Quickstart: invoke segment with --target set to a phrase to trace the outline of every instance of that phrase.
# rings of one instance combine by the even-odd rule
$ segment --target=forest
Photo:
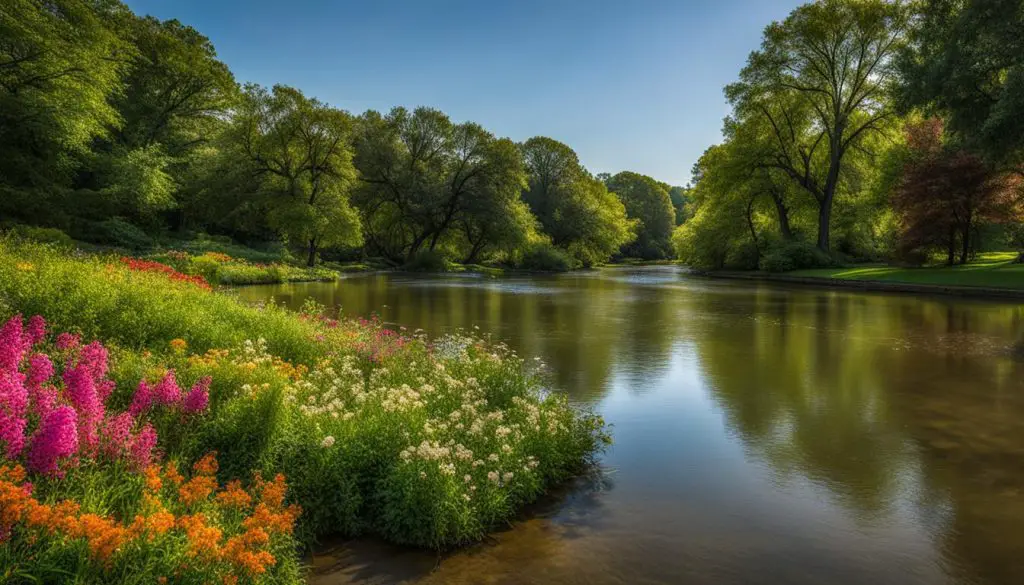
[[[591,174],[568,145],[540,135],[518,143],[427,106],[352,114],[288,86],[265,87],[237,81],[208,38],[182,22],[138,16],[117,0],[7,0],[0,29],[0,215],[6,225],[23,224],[60,231],[77,240],[141,251],[202,235],[219,236],[261,249],[285,249],[311,267],[321,258],[344,260],[376,258],[392,266],[443,266],[445,261],[559,269],[592,266],[618,258],[677,259],[692,267],[786,270],[869,260],[918,265],[936,260],[963,264],[980,250],[1022,247],[1020,192],[1024,114],[1024,20],[1019,0],[907,2],[826,0],[805,5],[765,29],[762,44],[725,92],[732,111],[723,123],[723,142],[709,148],[694,166],[691,185],[679,188],[633,172]]]
[[[685,200],[684,190],[629,171],[600,178],[586,170],[571,147],[545,136],[518,143],[494,135],[476,122],[455,122],[440,110],[424,106],[353,114],[283,84],[268,88],[237,80],[204,34],[181,22],[138,16],[117,0],[5,0],[0,10],[0,216],[4,221],[61,231],[75,240],[142,251],[203,235],[220,236],[258,248],[283,247],[311,267],[321,258],[341,259],[378,258],[391,265],[437,265],[445,260],[561,268],[591,266],[625,254],[655,261],[672,255],[670,237]]]

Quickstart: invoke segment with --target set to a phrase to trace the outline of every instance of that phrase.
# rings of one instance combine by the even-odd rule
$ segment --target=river
[[[703,279],[668,266],[606,269],[562,275],[493,279],[472,275],[363,274],[335,282],[248,287],[238,291],[245,300],[275,300],[297,308],[309,296],[352,317],[378,313],[388,324],[439,334],[459,328],[476,328],[549,365],[553,385],[577,403],[593,407],[613,425],[614,444],[601,459],[601,469],[551,496],[487,542],[444,557],[363,540],[330,542],[313,558],[313,584],[570,584],[603,585],[804,583],[853,584],[1021,584],[1024,574],[1024,304],[829,290]]]

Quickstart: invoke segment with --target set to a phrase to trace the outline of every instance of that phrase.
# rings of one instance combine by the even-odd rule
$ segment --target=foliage
[[[908,150],[901,180],[893,194],[892,206],[900,222],[897,250],[900,259],[920,260],[935,248],[946,251],[948,264],[953,264],[958,245],[961,264],[967,263],[971,250],[972,237],[979,222],[997,223],[1018,222],[1022,220],[1018,181],[997,172],[979,156],[942,143],[943,124],[937,120],[927,120],[908,127]]]
[[[603,182],[591,176],[579,162],[577,155],[568,146],[546,137],[533,137],[521,146],[528,174],[528,186],[522,195],[554,245],[567,251],[580,265],[589,266],[606,261],[623,246],[634,240],[638,221],[627,218],[625,207],[619,199],[609,191]]]
[[[48,243],[63,248],[70,248],[74,247],[74,241],[65,233],[61,230],[54,228],[35,227],[24,225],[16,225],[9,232],[19,238],[41,243]]]
[[[155,245],[154,239],[137,226],[119,217],[114,217],[98,222],[90,222],[78,225],[74,229],[73,234],[79,239],[97,244],[112,246],[138,252],[150,249]]]
[[[444,257],[440,252],[424,249],[419,251],[406,263],[401,267],[405,270],[419,272],[444,272],[447,268],[447,264]]]
[[[664,259],[672,256],[670,240],[673,229],[676,224],[675,211],[668,192],[652,178],[632,172],[625,171],[617,174],[606,181],[607,188],[616,194],[623,203],[628,217],[637,221],[636,240],[622,247],[621,253],[626,256],[652,260]]]
[[[902,82],[899,88],[900,102],[904,109],[919,105],[948,116],[949,128],[953,134],[963,138],[969,148],[983,152],[995,164],[1015,165],[1024,162],[1024,23],[1024,11],[1019,0],[928,0],[919,4],[916,26],[912,30],[911,41],[899,60]]]
[[[526,247],[522,252],[517,263],[518,268],[529,270],[547,272],[564,272],[572,269],[572,262],[565,252],[547,243],[539,242]]]
[[[760,262],[761,269],[774,273],[798,270],[820,268],[831,266],[833,262],[829,256],[814,245],[808,242],[800,240],[791,240],[779,244],[767,250]]]

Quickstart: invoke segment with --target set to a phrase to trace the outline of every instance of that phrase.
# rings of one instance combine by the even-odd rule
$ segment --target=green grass
[[[980,254],[976,260],[964,265],[952,266],[930,266],[918,268],[908,268],[879,265],[801,270],[786,273],[786,276],[823,278],[844,280],[873,281],[922,285],[975,287],[1009,289],[1024,289],[1024,264],[1013,264],[1017,256],[1017,252],[992,252]]]

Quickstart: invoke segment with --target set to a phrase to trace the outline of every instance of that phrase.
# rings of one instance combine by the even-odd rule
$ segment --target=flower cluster
[[[204,289],[210,290],[212,286],[201,276],[194,276],[182,273],[167,265],[156,261],[146,260],[130,257],[122,257],[120,261],[132,271],[143,272],[161,273],[167,275],[171,280],[189,283]]]
[[[126,460],[132,467],[141,468],[152,461],[158,433],[143,417],[154,405],[166,405],[190,414],[200,413],[207,408],[209,378],[202,379],[184,396],[170,371],[154,389],[142,382],[129,411],[117,413],[108,411],[106,403],[114,388],[114,382],[108,378],[108,351],[99,341],[83,345],[77,336],[65,333],[58,336],[52,356],[41,351],[46,335],[46,323],[40,316],[31,317],[26,324],[19,314],[0,327],[0,439],[7,459],[15,460],[24,455],[28,468],[37,473],[58,476],[84,458],[93,459],[101,457]],[[54,358],[62,365],[63,372],[57,376]]]
[[[211,453],[195,464],[193,477],[186,482],[174,464],[148,466],[144,473],[144,494],[138,514],[125,519],[85,512],[77,502],[65,500],[51,506],[36,499],[24,468],[19,465],[0,465],[0,541],[16,538],[26,547],[73,546],[76,541],[85,541],[90,559],[104,569],[119,561],[129,562],[133,553],[143,551],[144,546],[160,545],[170,550],[180,547],[187,560],[178,570],[208,577],[216,576],[228,583],[241,578],[253,580],[265,573],[278,562],[271,550],[275,542],[291,542],[295,522],[302,510],[296,505],[284,505],[287,488],[283,475],[267,482],[257,475],[250,491],[245,490],[238,481],[229,482],[224,488],[218,489],[215,475],[217,467],[216,457]],[[200,484],[204,486],[202,490],[189,489]]]

